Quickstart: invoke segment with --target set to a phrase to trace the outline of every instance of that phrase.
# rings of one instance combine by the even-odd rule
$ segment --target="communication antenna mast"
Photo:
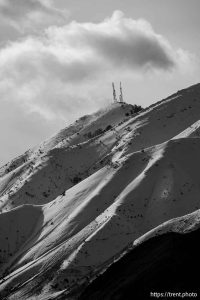
[[[119,102],[124,102],[123,100],[123,96],[122,85],[120,81],[120,89]]]
[[[114,83],[112,83],[113,93],[113,102],[116,103],[117,101],[115,88]]]

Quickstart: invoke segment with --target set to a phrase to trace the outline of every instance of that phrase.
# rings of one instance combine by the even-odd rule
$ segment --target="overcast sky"
[[[0,152],[0,165],[15,157],[72,122],[81,115],[90,113],[111,102],[112,95],[111,84],[114,80],[117,89],[122,80],[125,102],[147,106],[161,99],[178,90],[200,81],[200,20],[199,16],[200,6],[200,0],[78,0],[0,0]]]

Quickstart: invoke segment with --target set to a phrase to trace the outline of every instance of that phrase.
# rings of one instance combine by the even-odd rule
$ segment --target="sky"
[[[200,0],[92,0],[0,0],[0,153],[0,165],[1,165],[51,136],[83,115],[91,113],[112,102],[112,82],[115,82],[117,94],[119,94],[119,83],[122,82],[124,100],[129,103],[141,105],[145,107],[170,95],[178,90],[199,82],[200,74],[200,20],[199,16],[200,6]]]

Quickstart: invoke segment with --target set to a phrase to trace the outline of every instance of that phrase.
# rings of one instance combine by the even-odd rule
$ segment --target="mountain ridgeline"
[[[54,136],[9,162],[0,168],[0,299],[44,300],[51,299],[129,299],[130,293],[137,299],[147,299],[152,291],[197,291],[198,284],[194,269],[199,267],[199,248],[195,242],[199,238],[200,215],[200,83],[173,94],[167,98],[141,110],[135,106],[121,102],[115,103],[91,115],[84,116]]]

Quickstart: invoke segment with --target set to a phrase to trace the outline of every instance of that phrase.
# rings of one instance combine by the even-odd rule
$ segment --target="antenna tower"
[[[120,89],[119,102],[124,102],[123,100],[123,96],[122,85],[120,81]]]
[[[113,102],[116,103],[117,101],[115,88],[114,83],[112,83],[113,93]]]

